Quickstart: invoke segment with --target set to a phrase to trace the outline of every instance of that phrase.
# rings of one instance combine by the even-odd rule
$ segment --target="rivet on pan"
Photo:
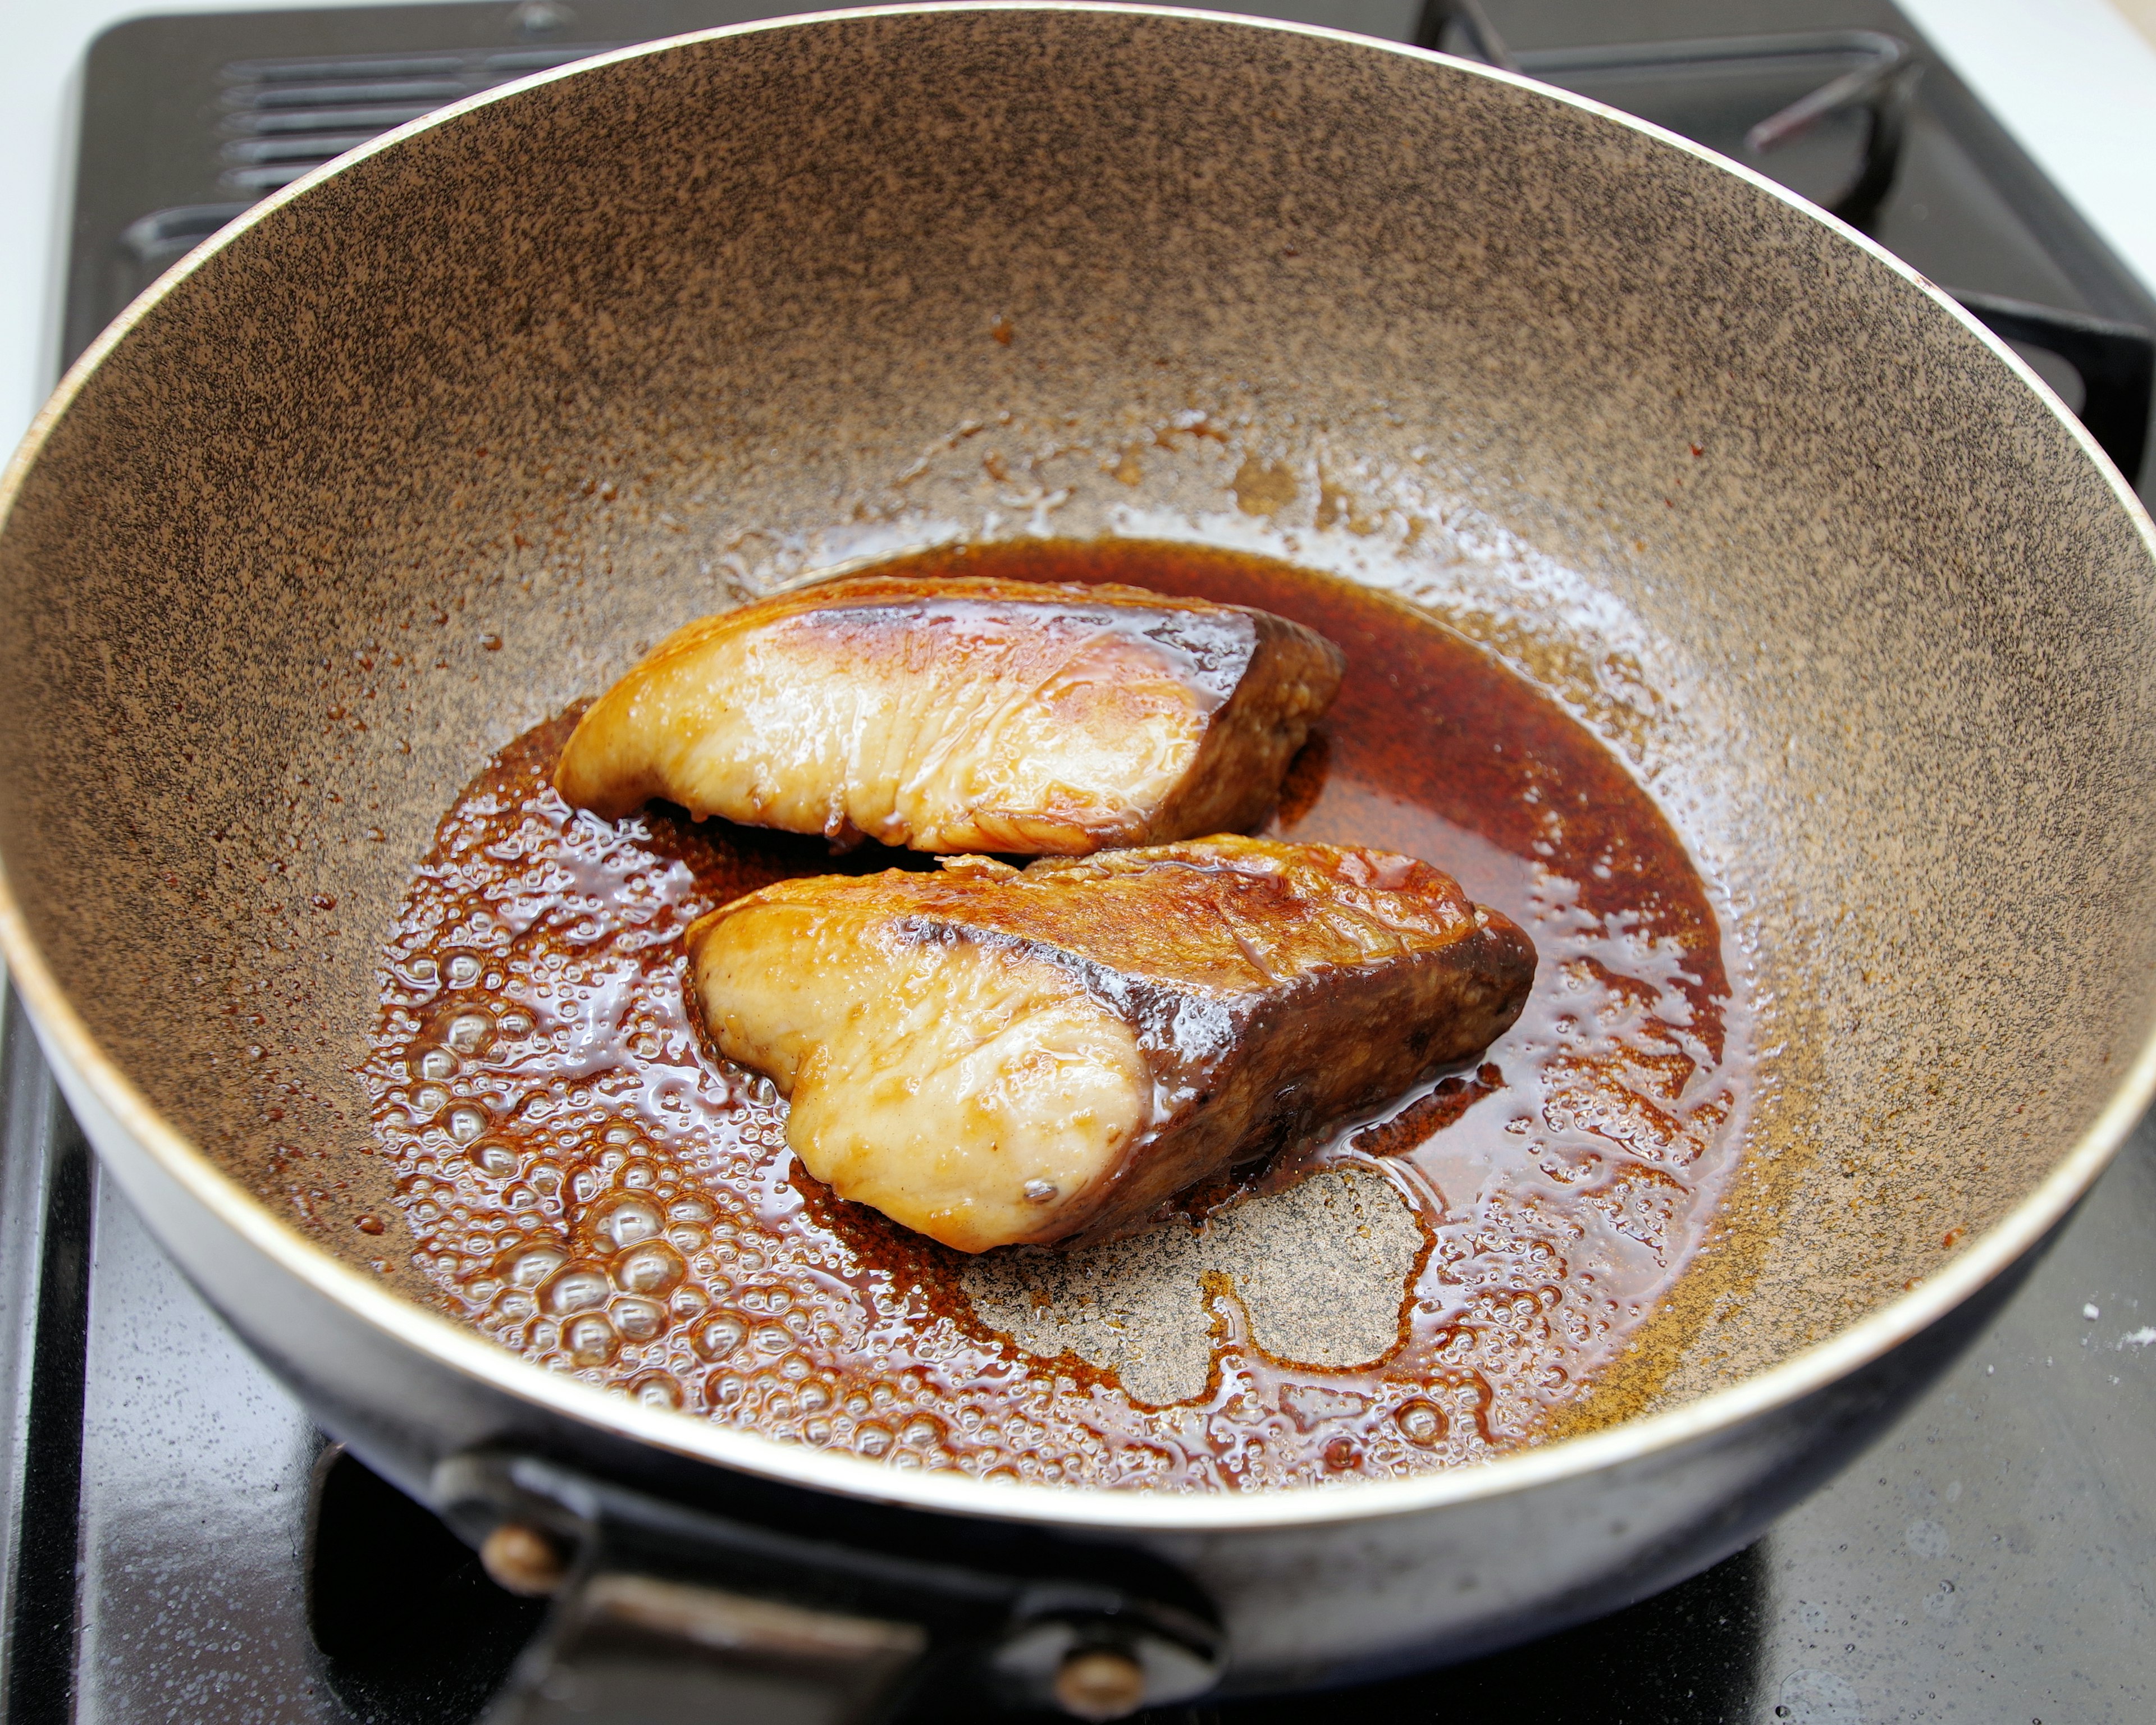
[[[567,1563],[559,1547],[547,1535],[521,1522],[504,1522],[489,1532],[480,1549],[480,1562],[490,1577],[507,1591],[527,1597],[549,1596],[559,1589],[567,1573]]]
[[[1063,1661],[1053,1685],[1056,1701],[1064,1712],[1084,1721],[1103,1722],[1122,1718],[1137,1711],[1146,1699],[1146,1678],[1142,1666],[1130,1654],[1112,1648],[1082,1647],[1071,1651]]]

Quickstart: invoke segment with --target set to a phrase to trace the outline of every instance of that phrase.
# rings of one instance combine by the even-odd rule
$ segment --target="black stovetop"
[[[0,1478],[7,1499],[4,1725],[186,1721],[192,1725],[461,1725],[534,1621],[532,1609],[493,1589],[439,1523],[341,1457],[196,1298],[84,1148],[18,1015],[0,1051]],[[1469,1666],[1339,1694],[1178,1709],[1173,1716],[1252,1725],[1351,1710],[1363,1721],[1536,1721],[1537,1725],[1851,1725],[1937,1720],[2086,1725],[2156,1717],[2156,1132],[2144,1126],[1993,1330],[1871,1454],[1748,1550],[1671,1592],[1587,1627]],[[528,1],[141,18],[108,32],[91,50],[84,90],[64,338],[70,356],[173,256],[284,178],[408,113],[583,50],[772,12],[748,0]],[[1888,6],[1852,0],[1486,0],[1490,53],[1735,153],[1750,125],[1835,76],[1883,64],[1879,30],[1922,46]],[[1869,223],[1880,239],[1934,280],[1963,293],[2156,329],[2156,305],[1943,66],[1923,66],[1896,177]],[[1755,162],[1810,195],[1831,200],[1856,176],[1866,121],[1852,108]],[[1240,8],[1409,39],[1460,8],[1414,0],[1288,0]],[[2076,405],[2082,384],[2054,352],[2024,349]],[[1681,52],[1577,54],[1580,44],[1676,43]],[[1805,37],[1703,51],[1696,38]],[[1477,46],[1471,18],[1455,20],[1448,44]]]

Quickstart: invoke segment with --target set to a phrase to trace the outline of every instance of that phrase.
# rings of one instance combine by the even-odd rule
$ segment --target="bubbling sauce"
[[[1175,1394],[1073,1352],[1034,1353],[1042,1332],[979,1291],[1026,1267],[953,1253],[818,1186],[784,1146],[785,1106],[767,1082],[706,1052],[686,1004],[682,932],[698,915],[784,877],[933,863],[870,846],[836,858],[818,840],[686,818],[661,804],[614,824],[568,809],[548,783],[574,711],[515,741],[465,790],[416,874],[382,961],[382,1014],[364,1076],[418,1266],[454,1312],[526,1358],[658,1404],[891,1463],[1045,1481],[1178,1489],[1268,1486],[1421,1471],[1522,1446],[1580,1399],[1685,1265],[1733,1161],[1747,1052],[1711,896],[1666,819],[1604,747],[1532,685],[1424,615],[1361,588],[1269,561],[1196,547],[1116,541],[1019,545],[926,554],[891,571],[1121,583],[1265,608],[1319,629],[1348,652],[1343,693],[1296,768],[1268,834],[1383,846],[1427,859],[1528,930],[1541,955],[1534,993],[1520,1022],[1474,1065],[1246,1180],[1188,1196],[1170,1250],[1234,1232],[1253,1198],[1324,1178],[1339,1186],[1334,1213],[1402,1233],[1398,1329],[1383,1358],[1344,1368],[1269,1353],[1233,1273],[1201,1274],[1209,1364]]]

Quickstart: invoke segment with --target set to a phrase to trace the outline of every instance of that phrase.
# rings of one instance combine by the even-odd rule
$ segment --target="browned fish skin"
[[[656,797],[742,823],[937,851],[1073,855],[1252,826],[1270,809],[1288,764],[1337,691],[1343,660],[1337,647],[1307,629],[1261,610],[1165,597],[1132,587],[1053,585],[983,578],[870,578],[829,582],[696,623],[677,631],[594,704],[578,725],[556,769],[556,787],[571,803],[616,819]]]
[[[1137,1226],[1171,1196],[1211,1174],[1364,1111],[1485,1048],[1519,1015],[1535,970],[1532,943],[1502,915],[1471,903],[1451,877],[1418,860],[1366,850],[1219,837],[1142,850],[1037,861],[1022,872],[980,858],[956,859],[940,875],[903,872],[788,881],[748,896],[702,918],[687,932],[691,980],[707,1029],[724,1054],[770,1076],[792,1100],[788,1141],[809,1171],[838,1191],[961,1250],[1098,1240]]]

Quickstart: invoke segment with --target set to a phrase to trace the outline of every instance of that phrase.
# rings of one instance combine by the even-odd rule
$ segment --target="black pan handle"
[[[2146,452],[2152,413],[2156,413],[2156,338],[2140,326],[1980,293],[1950,290],[1954,299],[2002,339],[2024,343],[2057,355],[2075,370],[2083,383],[2084,400],[2077,417],[2131,485],[2138,483]]]
[[[434,1493],[449,1524],[478,1549],[490,1576],[512,1591],[551,1598],[550,1614],[484,1717],[483,1725],[691,1725],[783,1718],[805,1725],[877,1725],[927,1688],[955,1716],[979,1716],[1010,1706],[1100,1721],[1196,1697],[1218,1681],[1224,1648],[1216,1616],[1186,1576],[1142,1553],[1007,1538],[994,1567],[924,1555],[921,1532],[898,1551],[814,1537],[652,1497],[530,1455],[488,1451],[455,1456],[436,1469]]]
[[[728,1725],[783,1719],[791,1725],[871,1725],[910,1689],[927,1649],[927,1636],[914,1625],[780,1604],[678,1579],[602,1567],[577,1576],[562,1587],[548,1620],[483,1717],[483,1725]]]

